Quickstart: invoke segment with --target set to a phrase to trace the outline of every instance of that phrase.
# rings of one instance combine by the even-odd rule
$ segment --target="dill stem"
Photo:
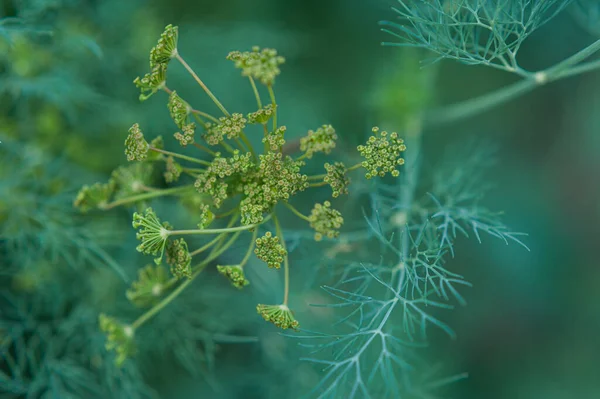
[[[555,65],[540,71],[527,73],[525,78],[512,84],[479,96],[434,110],[427,118],[429,126],[435,126],[468,118],[514,99],[529,92],[542,85],[562,79],[600,69],[600,60],[579,64],[600,50],[600,39]]]
[[[289,300],[289,287],[290,283],[289,282],[290,278],[289,265],[289,255],[287,252],[285,241],[281,227],[277,217],[274,213],[273,215],[276,231],[276,235],[278,236],[280,241],[283,248],[286,252],[284,259],[284,294],[283,305],[287,307]]]
[[[320,187],[327,185],[328,183],[325,182],[325,181],[321,181],[323,182],[313,183],[309,184],[309,187],[313,188]]]
[[[213,156],[217,155],[216,154],[216,153],[205,146],[194,142],[193,145],[197,148],[202,151],[204,151]]]
[[[300,212],[297,209],[287,202],[283,202],[283,204],[295,214],[295,215],[304,220],[310,222],[310,218],[304,215]]]
[[[243,268],[244,266],[248,261],[251,255],[255,245],[256,238],[258,233],[258,229],[254,229],[251,240],[247,251],[244,257],[240,263],[239,266]]]
[[[203,252],[211,247],[217,243],[222,238],[225,233],[218,235],[212,240],[210,242],[199,248],[189,253],[192,257],[198,254]]]
[[[248,230],[255,228],[264,223],[270,219],[270,214],[261,222],[256,224],[246,225],[234,227],[229,227],[218,229],[201,229],[179,230],[168,230],[168,235],[196,235],[213,234],[217,234],[237,232]]]
[[[141,194],[119,199],[110,203],[104,204],[106,205],[99,206],[100,209],[105,210],[111,209],[118,206],[130,203],[153,198],[179,193],[190,190],[193,187],[190,185],[188,186],[184,186],[161,190],[155,190]]]
[[[219,123],[219,120],[215,117],[207,113],[194,109],[192,109],[191,112],[193,115],[204,117],[216,123]]]
[[[277,127],[277,115],[278,111],[277,110],[277,106],[274,92],[271,84],[267,86],[272,105],[273,105],[273,131],[276,131]]]
[[[180,55],[177,51],[175,57],[184,67],[192,76],[210,98],[221,111],[225,115],[229,117],[230,115],[229,113],[221,103],[198,76],[193,70]]]
[[[191,162],[201,164],[207,166],[211,164],[207,161],[206,161],[191,157],[176,153],[156,148],[152,147],[149,147],[149,150],[163,154],[168,155]]]
[[[254,79],[250,76],[248,77],[254,93],[257,103],[259,109],[263,108],[262,107],[262,104],[259,93],[256,86]]]

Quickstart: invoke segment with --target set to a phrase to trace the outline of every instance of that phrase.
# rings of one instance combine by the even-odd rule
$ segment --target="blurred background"
[[[253,45],[276,48],[287,59],[276,87],[282,122],[299,135],[326,122],[334,125],[347,148],[360,143],[374,124],[390,129],[403,124],[403,110],[424,93],[400,86],[403,82],[429,78],[428,107],[467,99],[514,82],[516,78],[500,71],[446,61],[420,68],[417,61],[431,55],[379,44],[394,39],[379,30],[378,21],[393,19],[393,1],[317,0],[196,1],[178,0],[0,0],[0,339],[4,356],[0,360],[0,398],[124,398],[147,397],[182,398],[301,398],[318,381],[320,373],[302,363],[296,343],[276,334],[254,311],[256,300],[273,294],[265,288],[272,275],[249,276],[264,283],[251,292],[232,292],[216,273],[207,275],[141,333],[138,357],[120,370],[112,366],[112,355],[103,350],[104,336],[97,331],[97,313],[106,312],[129,318],[138,313],[125,302],[123,274],[131,280],[147,259],[138,256],[127,210],[81,217],[71,206],[79,186],[105,180],[124,161],[123,142],[132,123],[140,122],[150,136],[171,136],[173,128],[163,97],[140,103],[132,80],[147,71],[148,52],[168,23],[180,26],[179,51],[227,107],[244,109],[254,98],[225,57],[231,50],[247,50]],[[600,75],[594,72],[544,86],[510,103],[454,123],[424,128],[423,142],[424,175],[449,148],[455,149],[475,138],[495,145],[497,163],[488,170],[485,183],[493,186],[481,203],[504,214],[504,222],[514,230],[530,234],[524,240],[531,250],[483,237],[483,241],[460,239],[447,268],[465,276],[474,286],[461,291],[469,304],[442,315],[458,336],[456,340],[434,334],[425,356],[448,375],[468,372],[470,377],[444,387],[439,396],[457,398],[600,398],[600,320],[598,243],[600,231]],[[529,71],[544,68],[573,54],[599,37],[567,10],[530,37],[520,52],[520,64]],[[211,107],[181,68],[173,71],[178,90],[200,107]],[[314,262],[308,258],[296,260],[299,267],[309,269]],[[315,288],[320,284],[308,278],[295,284]],[[173,220],[185,220],[185,213],[174,212]],[[310,312],[299,309],[298,314],[310,318]],[[398,79],[399,70],[411,75]],[[156,205],[169,210],[170,203]]]

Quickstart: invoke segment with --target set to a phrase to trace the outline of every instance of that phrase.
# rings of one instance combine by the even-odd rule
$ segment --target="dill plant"
[[[397,133],[382,131],[375,127],[367,141],[356,149],[363,160],[348,167],[341,162],[323,165],[326,173],[308,176],[302,169],[316,154],[328,154],[336,147],[337,133],[331,125],[322,125],[300,139],[298,157],[286,149],[286,128],[279,119],[274,86],[285,59],[274,50],[255,47],[246,52],[232,51],[227,57],[241,72],[256,100],[256,109],[244,114],[230,112],[178,52],[178,27],[168,24],[150,55],[150,72],[133,80],[141,92],[140,101],[146,101],[160,93],[168,95],[167,110],[179,131],[172,136],[183,148],[191,147],[197,151],[197,156],[166,150],[162,136],[148,140],[139,124],[133,124],[125,141],[125,154],[130,164],[116,170],[108,182],[83,187],[73,203],[84,212],[94,209],[107,210],[122,206],[138,208],[133,215],[133,228],[137,230],[137,251],[154,257],[155,266],[148,266],[140,271],[139,277],[127,292],[127,297],[136,305],[148,309],[130,324],[104,314],[100,315],[100,327],[107,335],[107,348],[115,350],[117,363],[122,364],[135,352],[137,331],[183,292],[209,266],[227,252],[241,253],[237,264],[216,265],[217,270],[238,290],[252,283],[246,279],[244,271],[252,254],[274,269],[283,268],[284,284],[281,303],[257,304],[256,311],[263,319],[282,329],[298,329],[300,324],[290,306],[290,263],[284,230],[280,221],[279,212],[287,212],[305,222],[314,231],[313,239],[319,241],[338,237],[344,221],[342,214],[328,201],[315,203],[310,214],[304,215],[292,203],[293,197],[304,190],[330,185],[332,199],[348,192],[349,176],[354,170],[365,169],[365,179],[399,176],[406,147]],[[173,61],[180,63],[211,100],[222,116],[196,109],[168,85],[168,68]],[[196,229],[178,229],[162,218],[148,203],[153,199],[172,196],[182,203],[192,204]],[[150,185],[149,176],[164,165],[164,183],[180,183],[168,189]],[[238,241],[247,241],[246,251],[232,251]],[[200,243],[194,237],[209,237],[208,242]],[[167,277],[164,268],[166,262],[172,275]],[[261,95],[261,89],[268,93],[267,101]],[[255,147],[253,142],[259,141],[263,144]]]

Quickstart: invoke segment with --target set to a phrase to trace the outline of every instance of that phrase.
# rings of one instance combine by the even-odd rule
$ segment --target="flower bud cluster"
[[[368,171],[364,176],[368,179],[378,176],[382,177],[389,173],[396,178],[400,174],[396,167],[404,164],[404,160],[401,156],[401,153],[406,150],[403,140],[399,138],[396,132],[388,133],[384,131],[379,132],[379,128],[375,127],[372,130],[373,134],[367,141],[366,145],[359,145],[357,148],[364,160],[361,165]]]
[[[148,265],[138,271],[138,280],[132,283],[130,288],[126,292],[126,296],[130,302],[139,307],[148,307],[156,304],[163,293],[165,285],[168,283],[169,277],[164,267],[157,265]]]
[[[230,139],[239,137],[246,125],[247,119],[243,117],[243,114],[235,113],[228,117],[221,117],[218,124],[207,123],[205,126],[206,132],[203,137],[209,145],[217,145],[223,141],[225,136]]]
[[[189,252],[187,242],[182,238],[169,241],[166,250],[166,258],[167,262],[170,266],[170,270],[173,275],[178,278],[191,278],[192,274],[191,263],[192,257]]]
[[[121,366],[125,361],[128,358],[135,353],[134,333],[134,329],[130,326],[119,323],[117,320],[104,314],[100,314],[99,321],[100,329],[106,334],[107,338],[106,344],[105,346],[107,350],[114,350],[117,356],[115,361],[117,366]]]
[[[280,70],[279,66],[285,62],[284,58],[278,55],[276,50],[267,48],[261,50],[259,46],[254,46],[251,52],[232,51],[226,58],[234,62],[235,67],[242,70],[242,75],[251,77],[268,86],[274,84],[275,78],[280,74]]]
[[[281,244],[279,238],[276,236],[272,236],[271,232],[266,232],[264,236],[256,239],[256,244],[254,252],[259,259],[267,263],[268,267],[277,269],[281,268],[281,264],[284,260],[285,256],[287,256],[287,252]]]
[[[290,309],[285,305],[270,305],[258,304],[257,307],[257,312],[267,321],[272,323],[276,326],[284,330],[290,328],[294,329],[298,329],[299,325],[299,321],[296,321]]]
[[[310,129],[307,136],[300,139],[300,147],[301,151],[305,152],[307,158],[312,158],[313,154],[321,152],[328,154],[335,148],[337,137],[335,130],[331,125],[323,125],[315,131],[311,130]]]
[[[217,268],[218,272],[228,278],[234,287],[241,289],[249,284],[249,281],[245,277],[243,269],[240,265],[229,265],[225,266],[219,265]]]
[[[247,115],[248,123],[251,124],[266,124],[271,118],[275,114],[276,106],[277,105],[269,104],[254,112]]]
[[[326,163],[325,162],[324,166],[327,172],[326,176],[324,177],[324,181],[329,184],[332,189],[332,197],[337,198],[341,194],[348,194],[348,187],[350,183],[350,179],[347,175],[347,170],[343,162],[336,162],[332,164]]]
[[[339,231],[344,221],[340,212],[332,208],[330,201],[326,201],[322,204],[316,203],[309,217],[310,226],[316,231],[314,237],[316,241],[320,241],[325,235],[329,238],[335,238],[339,236]]]

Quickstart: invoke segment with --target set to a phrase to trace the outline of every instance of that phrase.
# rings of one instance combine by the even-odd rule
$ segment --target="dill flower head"
[[[184,277],[191,278],[192,274],[191,263],[192,257],[189,252],[187,242],[182,238],[169,241],[166,250],[167,263],[171,266],[171,272],[175,277],[180,278]]]
[[[169,100],[167,104],[171,117],[177,126],[181,129],[187,125],[188,118],[191,112],[191,107],[178,95],[176,91],[172,91],[169,97]]]
[[[143,161],[147,159],[150,145],[149,144],[144,137],[143,133],[140,128],[138,123],[134,123],[129,130],[129,133],[125,141],[125,152],[128,161]]]
[[[162,295],[169,278],[165,268],[159,265],[148,265],[138,271],[138,279],[132,283],[131,287],[126,292],[127,299],[135,305],[141,307],[148,307],[154,305]]]
[[[108,203],[115,189],[115,182],[111,179],[108,183],[104,184],[100,183],[96,183],[91,186],[85,185],[81,188],[76,197],[73,204],[82,212],[88,212],[89,210],[98,208],[102,209],[102,207]]]
[[[143,214],[135,212],[133,216],[133,220],[132,224],[135,229],[139,229],[136,238],[142,242],[136,247],[136,251],[146,254],[155,255],[153,256],[160,255],[155,260],[155,264],[160,264],[164,253],[167,240],[169,236],[170,227],[168,223],[162,223],[152,209],[153,208],[147,208]]]
[[[182,132],[176,132],[174,135],[175,138],[183,148],[190,144],[194,144],[194,137],[196,126],[194,122],[185,125],[181,128]]]
[[[254,252],[259,259],[267,263],[268,267],[277,269],[281,268],[281,264],[284,260],[285,256],[287,256],[287,252],[281,244],[279,238],[276,236],[272,236],[271,232],[266,232],[264,236],[256,239]]]
[[[134,329],[130,326],[122,324],[115,320],[115,319],[104,314],[99,314],[99,321],[100,329],[107,335],[106,348],[108,350],[114,350],[116,353],[115,363],[120,366],[124,363],[126,359],[135,353],[134,333]]]
[[[406,150],[403,140],[399,138],[397,132],[387,133],[385,130],[380,132],[378,126],[372,129],[373,135],[372,134],[365,145],[359,145],[357,148],[364,160],[361,165],[367,170],[365,177],[369,179],[376,176],[384,177],[386,173],[390,173],[394,177],[398,176],[399,172],[396,167],[404,164],[404,160],[401,156],[401,153]]]
[[[278,55],[277,51],[269,48],[261,49],[257,46],[254,46],[251,52],[244,52],[236,51],[230,52],[226,58],[234,62],[235,67],[242,70],[242,75],[251,77],[268,86],[274,84],[275,78],[280,74],[280,70],[279,66],[285,62],[284,58]]]
[[[322,204],[316,203],[309,217],[310,221],[310,225],[315,231],[314,239],[319,242],[325,235],[329,238],[335,238],[339,236],[339,230],[343,223],[343,218],[340,212],[331,208],[330,201],[326,201]]]
[[[276,109],[276,105],[269,104],[258,110],[247,115],[248,123],[253,124],[266,124],[271,118],[274,114]]]
[[[177,55],[178,27],[170,24],[165,27],[165,29],[158,41],[157,45],[151,49],[150,56],[150,64],[151,68],[160,64],[168,64],[169,61]]]
[[[178,180],[182,172],[182,166],[174,160],[173,156],[169,156],[166,160],[166,170],[164,173],[165,182],[170,183],[174,182]]]
[[[268,147],[270,151],[276,152],[280,151],[285,142],[284,136],[287,128],[285,126],[281,126],[272,132],[269,132],[262,140],[263,143],[268,143]]]
[[[257,304],[257,311],[264,319],[264,320],[272,323],[276,326],[284,330],[290,328],[294,329],[298,329],[299,323],[294,317],[292,312],[287,305],[271,305]]]
[[[209,145],[217,145],[223,141],[225,136],[229,139],[238,138],[240,134],[246,126],[247,119],[242,116],[244,115],[237,113],[233,113],[232,116],[219,118],[219,124],[206,123],[206,132],[203,137]]]
[[[141,92],[139,97],[140,101],[144,101],[151,97],[154,94],[165,87],[166,83],[166,78],[167,64],[158,64],[153,67],[149,73],[145,74],[142,78],[138,77],[137,76],[133,82],[135,86],[139,88]]]
[[[309,129],[308,135],[300,139],[300,150],[306,153],[306,157],[310,159],[314,153],[322,152],[328,154],[335,148],[337,137],[335,130],[331,125],[323,125],[315,131]]]
[[[332,197],[337,198],[341,194],[348,194],[348,187],[350,183],[350,179],[347,175],[347,169],[342,162],[336,162],[332,164],[326,163],[325,162],[324,166],[327,172],[326,176],[324,177],[324,181],[329,184],[332,189]]]
[[[229,279],[233,286],[239,289],[241,289],[245,286],[249,285],[249,281],[245,277],[243,269],[240,265],[229,265],[225,266],[219,265],[217,268],[218,272],[224,276]]]

